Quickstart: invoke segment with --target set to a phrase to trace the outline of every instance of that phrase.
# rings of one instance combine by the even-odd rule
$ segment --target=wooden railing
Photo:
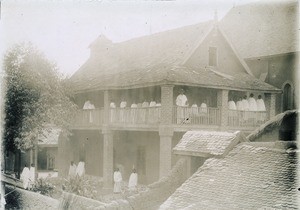
[[[161,107],[148,107],[146,108],[114,108],[110,109],[110,122],[113,123],[117,123],[136,124],[156,124],[160,122],[161,111]]]
[[[89,126],[99,126],[103,124],[104,118],[104,112],[103,108],[99,108],[101,109],[82,110],[78,111],[78,113],[75,118],[73,125],[76,126],[88,127]]]
[[[177,107],[177,106],[173,108],[173,123],[176,124],[184,124],[205,125],[220,125],[220,111],[218,108],[214,108],[208,107],[210,108],[192,107]]]
[[[228,126],[233,127],[257,127],[267,121],[267,113],[265,112],[246,111],[228,110]]]
[[[221,118],[221,114],[219,109],[210,107],[206,108],[196,107],[177,107],[173,107],[172,123],[175,124],[207,125],[220,125]],[[148,124],[159,124],[161,116],[161,107],[148,107],[146,108],[116,108],[110,109],[109,120],[111,124]],[[267,121],[267,112],[240,111],[232,110],[228,110],[228,126],[233,128],[246,127],[257,127],[263,123]],[[97,126],[101,126],[104,122],[104,108],[99,109],[85,110],[80,110],[77,115],[74,121],[73,125],[83,127]]]

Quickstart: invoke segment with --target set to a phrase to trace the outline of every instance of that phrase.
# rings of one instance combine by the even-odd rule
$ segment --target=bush
[[[39,180],[38,178],[32,186],[32,191],[37,192],[43,195],[52,196],[53,191],[54,193],[55,186],[50,183],[47,179],[40,178]]]
[[[97,195],[97,192],[96,187],[91,180],[88,179],[84,177],[74,177],[76,178],[65,179],[65,182],[62,187],[64,191],[89,198],[95,199]]]

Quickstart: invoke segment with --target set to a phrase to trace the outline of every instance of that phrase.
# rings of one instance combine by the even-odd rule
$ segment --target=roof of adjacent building
[[[215,156],[221,156],[225,155],[238,143],[245,140],[244,135],[239,132],[232,132],[210,131],[187,131],[179,142],[174,148],[173,150],[175,154],[206,157]]]
[[[294,149],[285,149],[285,144],[277,144],[274,142],[269,143],[263,142],[264,147],[257,143],[252,142],[250,143],[242,143],[238,145],[223,159],[212,158],[207,160],[199,169],[160,206],[160,209],[298,209],[297,200],[299,197],[297,182],[297,155],[298,151]]]
[[[56,128],[48,128],[44,129],[42,134],[40,136],[39,134],[38,145],[43,146],[41,145],[48,146],[54,146],[58,145],[58,141],[61,130]]]
[[[298,45],[299,41],[298,34],[298,1],[264,1],[262,2],[257,2],[233,7],[220,22],[220,26],[232,42],[242,58],[252,58],[268,56],[299,51]]]
[[[285,119],[289,117],[294,117],[296,122],[294,123],[297,124],[298,118],[298,110],[288,110],[275,116],[266,122],[256,129],[246,137],[250,141],[254,141],[261,136],[267,133],[276,128],[280,128],[281,125],[284,120]],[[294,128],[294,126],[295,126],[296,131],[294,132],[297,133],[297,128],[299,127],[294,125],[288,125],[289,128]],[[287,140],[293,140],[291,139],[284,139]]]

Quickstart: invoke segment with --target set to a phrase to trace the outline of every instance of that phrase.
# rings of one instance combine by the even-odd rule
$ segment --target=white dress
[[[248,100],[249,106],[249,111],[257,111],[257,104],[254,98],[252,97],[251,96]]]
[[[85,173],[85,163],[83,162],[79,162],[77,167],[76,170],[76,177],[78,175],[80,177],[84,175]]]
[[[266,109],[265,104],[263,99],[257,99],[257,111],[266,111]]]
[[[20,181],[21,180],[23,181],[23,185],[24,189],[27,189],[29,184],[30,178],[30,171],[28,167],[24,167],[20,177]]]
[[[186,122],[185,121],[186,116],[187,118],[184,107],[186,107],[187,99],[187,97],[183,94],[179,94],[181,95],[178,95],[176,99],[177,111],[177,122],[178,124]]]
[[[76,164],[72,164],[74,165],[70,165],[69,172],[69,176],[70,178],[74,178],[76,175],[76,167],[77,169]]]
[[[138,178],[137,173],[131,173],[128,184],[128,188],[131,190],[135,190],[137,186]]]
[[[122,176],[120,171],[115,171],[114,174],[114,193],[118,193],[121,192],[121,186],[122,180]]]

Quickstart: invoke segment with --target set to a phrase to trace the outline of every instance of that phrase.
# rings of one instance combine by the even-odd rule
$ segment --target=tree
[[[19,44],[8,50],[4,58],[5,99],[4,106],[4,130],[3,135],[5,151],[25,150],[31,148],[38,143],[38,136],[43,134],[43,130],[49,127],[49,124],[60,128],[64,131],[67,131],[73,117],[76,112],[76,106],[72,101],[72,95],[63,76],[59,73],[55,64],[47,60],[44,55],[40,52],[31,44]]]

